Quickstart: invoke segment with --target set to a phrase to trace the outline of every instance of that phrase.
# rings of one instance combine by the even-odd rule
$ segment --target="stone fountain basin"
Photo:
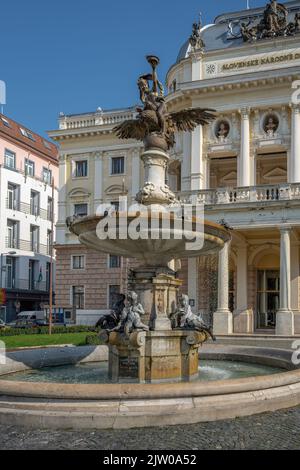
[[[143,262],[144,265],[157,266],[164,266],[173,259],[187,258],[216,253],[221,250],[226,242],[230,240],[230,233],[223,227],[210,221],[204,221],[202,225],[194,216],[192,219],[192,230],[186,231],[176,228],[182,219],[171,217],[170,230],[163,228],[161,222],[159,227],[154,229],[150,229],[151,225],[150,218],[146,216],[141,217],[147,224],[147,228],[141,228],[139,233],[140,238],[136,240],[130,238],[122,239],[117,232],[116,239],[100,239],[97,234],[97,226],[106,216],[94,215],[75,220],[71,225],[70,230],[79,237],[79,241],[86,246],[94,250],[109,254],[121,256],[128,258],[135,258]],[[127,221],[123,222],[122,215],[123,213],[119,213],[119,217],[116,222],[117,230],[123,228],[127,229],[136,217],[136,214],[127,214]],[[198,241],[203,241],[200,247],[192,243],[192,236],[196,236]],[[158,211],[155,215],[151,214],[151,220],[156,219],[161,221],[161,215]],[[191,248],[186,248],[188,243]],[[198,226],[200,229],[196,230]]]
[[[121,429],[193,423],[232,418],[297,406],[300,402],[300,370],[293,366],[291,360],[293,351],[270,348],[215,345],[206,344],[199,353],[203,359],[224,359],[249,362],[283,368],[282,373],[265,376],[208,382],[157,384],[72,384],[13,382],[6,380],[0,380],[0,424],[18,424],[35,428],[74,429]],[[84,362],[105,361],[108,357],[106,346],[90,347],[54,348],[13,352],[8,352],[6,365],[0,365],[0,375],[35,368]]]

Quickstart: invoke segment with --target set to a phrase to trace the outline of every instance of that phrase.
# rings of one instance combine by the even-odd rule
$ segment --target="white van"
[[[16,323],[16,327],[21,326],[19,327],[26,326],[30,326],[30,324],[34,324],[36,322],[42,323],[45,322],[46,324],[46,317],[45,313],[42,309],[41,311],[24,311],[18,314],[17,316]]]

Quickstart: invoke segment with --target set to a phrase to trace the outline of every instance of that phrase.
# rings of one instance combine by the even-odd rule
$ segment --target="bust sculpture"
[[[228,136],[229,132],[229,126],[227,122],[223,121],[222,120],[219,124],[216,135],[217,135],[217,137],[220,142],[224,142]]]
[[[278,119],[272,115],[267,117],[265,122],[264,129],[268,137],[272,137],[274,136],[276,131],[278,128]]]

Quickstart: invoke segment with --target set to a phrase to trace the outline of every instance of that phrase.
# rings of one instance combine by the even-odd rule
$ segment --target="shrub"
[[[0,329],[0,337],[11,336],[25,335],[44,334],[48,334],[49,330],[48,326],[40,326],[42,327],[28,328],[13,328],[9,327]],[[52,333],[55,334],[80,333],[87,332],[98,332],[99,330],[98,328],[86,326],[76,325],[66,327],[64,326],[52,326]]]
[[[86,336],[86,344],[89,345],[99,345],[103,344],[103,343],[99,335],[100,334],[91,334]]]

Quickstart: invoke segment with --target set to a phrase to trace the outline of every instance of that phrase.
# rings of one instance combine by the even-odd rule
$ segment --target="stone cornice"
[[[170,94],[166,98],[167,103],[174,104],[179,102],[188,97],[191,97],[196,95],[214,93],[218,91],[222,92],[265,87],[286,83],[290,83],[300,78],[300,66],[290,67],[279,70],[276,70],[276,75],[271,75],[272,71],[268,70],[264,71],[230,75],[226,76],[200,80],[178,84],[179,89],[174,93]]]

